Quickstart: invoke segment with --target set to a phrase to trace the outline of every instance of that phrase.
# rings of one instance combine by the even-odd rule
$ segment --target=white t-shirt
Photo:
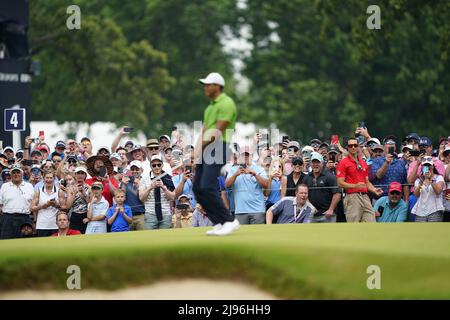
[[[47,208],[39,210],[37,213],[36,229],[43,230],[53,230],[58,229],[56,222],[56,214],[59,210],[56,208],[51,206]],[[52,192],[48,195],[45,191],[45,186],[43,186],[37,190],[39,190],[39,204],[44,204],[53,199],[58,203],[58,195],[57,188],[53,186]]]
[[[423,185],[420,195],[416,203],[411,212],[416,215],[424,217],[429,215],[434,212],[444,210],[443,201],[443,196],[444,192],[442,192],[437,196],[434,190],[431,185],[426,187]],[[433,179],[431,183],[444,182],[444,178],[440,175],[434,175]],[[416,179],[415,188],[419,188],[420,179]]]
[[[24,181],[18,186],[14,185],[11,181],[2,185],[0,189],[0,202],[3,206],[2,213],[15,213],[30,214],[30,208],[31,204],[34,194],[34,187],[29,183]]]

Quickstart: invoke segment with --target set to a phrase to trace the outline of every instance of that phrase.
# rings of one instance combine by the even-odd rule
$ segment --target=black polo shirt
[[[313,172],[311,172],[304,177],[303,183],[307,185],[309,190],[309,200],[315,207],[318,211],[318,214],[322,214],[323,212],[327,211],[332,201],[332,198],[334,194],[339,192],[339,190],[336,177],[332,174],[323,170],[319,177],[315,178]]]

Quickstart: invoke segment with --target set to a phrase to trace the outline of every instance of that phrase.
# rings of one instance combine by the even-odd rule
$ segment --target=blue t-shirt
[[[197,202],[193,191],[193,183],[191,179],[187,179],[183,187],[182,194],[189,196],[190,203],[192,208],[195,208]],[[182,182],[182,180],[184,173],[183,173],[176,176],[172,177],[172,180],[175,187],[175,190]],[[176,204],[178,204],[178,200],[176,198]]]
[[[120,213],[118,213],[111,227],[111,232],[120,232],[129,231],[130,227],[128,223],[122,215],[121,211]],[[117,206],[115,203],[113,206],[109,208],[106,215],[109,220],[114,214]],[[124,204],[124,207],[125,213],[128,217],[132,218],[132,211],[129,205]]]
[[[255,177],[249,174],[241,174],[236,179],[232,187],[235,209],[235,214],[258,213],[265,213],[265,207],[263,191]],[[268,178],[264,169],[256,164],[252,164],[250,168],[251,169],[264,178]],[[233,166],[230,171],[230,176],[234,174],[240,168],[237,166]]]
[[[374,206],[374,211],[379,211],[380,206],[385,208],[381,217],[376,218],[377,222],[405,222],[407,219],[408,206],[402,198],[394,209],[390,207],[389,202],[388,196],[384,196],[377,200]]]
[[[128,183],[126,186],[126,197],[125,204],[131,207],[132,212],[133,214],[138,213],[145,213],[145,208],[143,204],[140,200],[137,193],[138,192],[138,188],[132,183]],[[122,188],[122,182],[119,187]]]
[[[272,179],[271,184],[271,190],[267,200],[267,203],[275,204],[276,203],[281,199],[281,179],[279,180]]]

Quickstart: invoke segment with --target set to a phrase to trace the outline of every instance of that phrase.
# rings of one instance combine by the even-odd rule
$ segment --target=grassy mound
[[[200,228],[133,232],[125,233],[77,236],[62,238],[44,238],[5,240],[0,241],[0,290],[37,289],[66,289],[67,271],[68,265],[78,265],[81,269],[81,288],[115,289],[136,285],[148,284],[165,279],[182,278],[194,278],[229,279],[251,283],[281,298],[300,299],[450,299],[450,224],[327,224],[242,226],[238,232],[228,237],[208,237],[203,233],[208,229]],[[368,277],[367,267],[375,264],[381,268],[381,290],[369,290],[366,285]]]

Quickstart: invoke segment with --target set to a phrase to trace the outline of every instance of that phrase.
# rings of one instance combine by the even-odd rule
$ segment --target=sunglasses
[[[348,148],[355,148],[359,147],[359,144],[348,144]]]
[[[394,195],[398,195],[397,196],[401,194],[401,193],[397,191],[393,191],[391,192],[390,193],[390,194]]]
[[[151,166],[154,168],[158,167],[162,167],[162,163],[157,163],[159,164],[152,164]]]
[[[103,188],[96,186],[94,186],[90,189],[95,190],[100,190]]]
[[[149,150],[159,150],[159,147],[148,147]]]
[[[301,162],[297,161],[292,163],[294,164],[292,165],[296,166],[300,166],[303,165]]]
[[[294,147],[290,147],[292,148],[288,148],[288,152],[298,152],[299,149]]]

